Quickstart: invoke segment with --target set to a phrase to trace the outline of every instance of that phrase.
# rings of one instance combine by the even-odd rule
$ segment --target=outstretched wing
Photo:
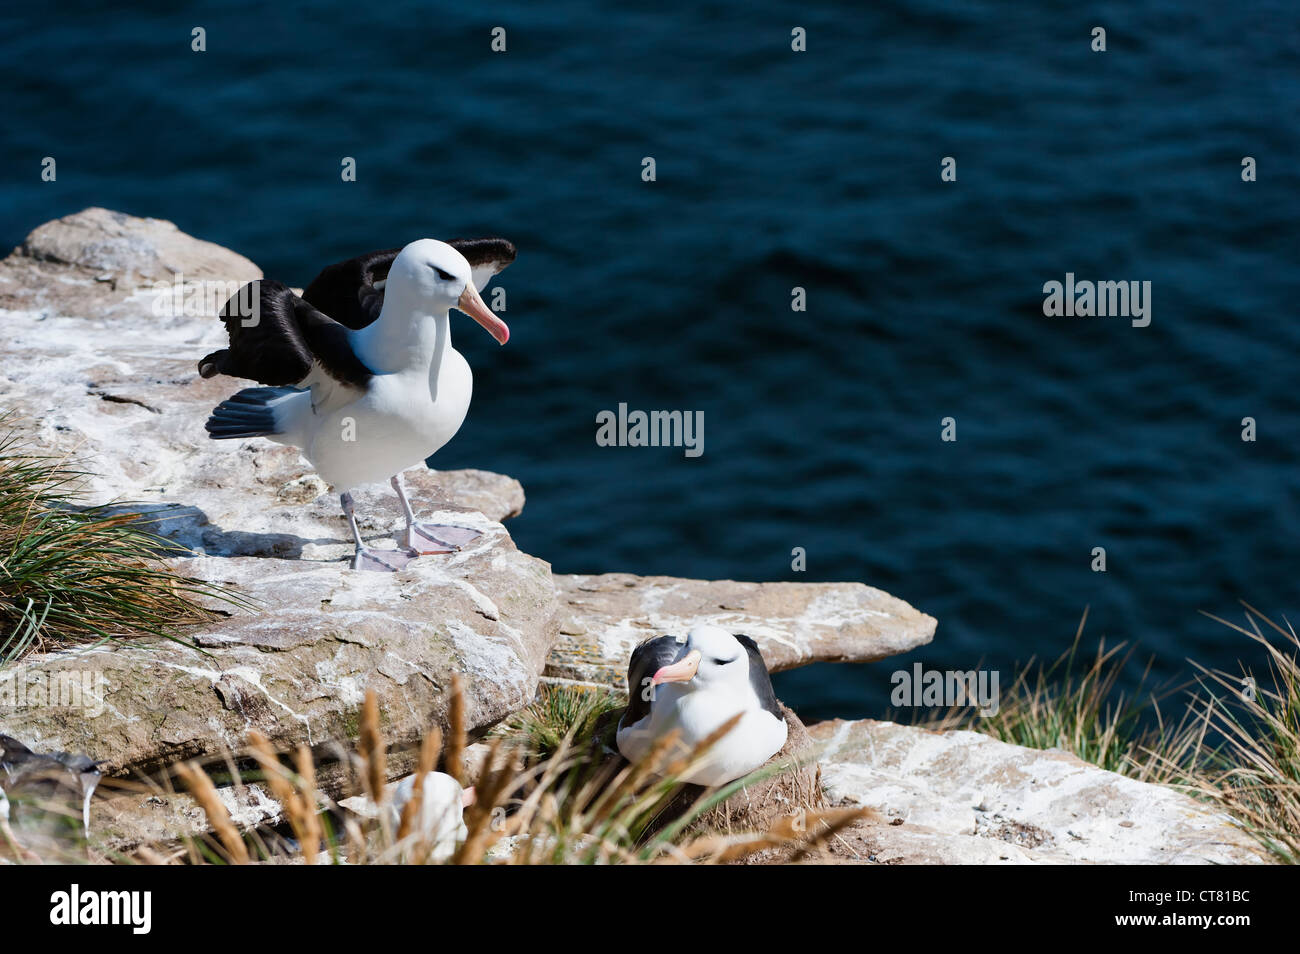
[[[484,238],[448,240],[448,243],[465,257],[471,266],[472,278],[476,288],[481,292],[496,274],[503,270],[515,260],[517,252],[513,243],[501,237],[488,237]]]
[[[351,349],[347,330],[360,330],[376,320],[382,308],[385,280],[400,247],[374,251],[325,267],[299,298],[280,281],[265,279],[249,283],[227,302],[220,315],[228,330],[231,346],[203,357],[198,366],[203,378],[223,374],[250,379],[272,386],[300,385],[317,363],[337,382],[363,388],[373,375]],[[479,238],[448,241],[470,262],[474,284],[480,290],[516,257],[515,245],[504,238]]]
[[[327,266],[304,290],[303,299],[350,329],[359,330],[374,321],[379,315],[383,301],[383,285],[393,260],[401,249],[393,248],[369,252],[346,261]]]
[[[267,385],[288,386],[303,382],[316,363],[337,382],[364,389],[373,374],[353,352],[345,326],[295,294],[282,282],[264,279],[247,284],[226,303],[221,313],[230,338],[230,347],[209,354],[199,361],[199,374],[206,378],[221,374],[251,379]]]
[[[382,308],[385,282],[393,261],[401,247],[369,252],[346,261],[328,266],[305,288],[302,299],[350,329],[359,330],[374,321]],[[473,283],[480,292],[494,276],[514,261],[516,254],[515,246],[508,239],[495,238],[455,239],[446,242],[464,256],[471,265]]]
[[[628,678],[629,704],[619,723],[624,726],[632,726],[650,713],[651,694],[648,690],[654,675],[659,669],[674,662],[684,649],[685,642],[672,635],[665,635],[644,641],[634,649],[629,665]]]

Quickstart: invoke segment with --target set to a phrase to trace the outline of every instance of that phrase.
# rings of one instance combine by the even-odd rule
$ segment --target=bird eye
[[[434,270],[441,279],[448,281],[454,280],[454,276],[450,273],[432,265],[430,267]]]
[[[713,658],[713,663],[720,666],[725,665],[735,660],[733,659],[727,659]]]

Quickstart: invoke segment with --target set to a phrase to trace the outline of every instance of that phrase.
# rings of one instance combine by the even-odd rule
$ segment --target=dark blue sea
[[[302,286],[327,262],[426,236],[505,234],[521,251],[504,280],[513,339],[504,349],[463,319],[454,332],[476,375],[470,420],[433,464],[505,471],[524,482],[528,508],[510,527],[520,546],[567,572],[611,571],[764,580],[861,580],[894,593],[940,620],[934,645],[903,660],[937,668],[1011,665],[1065,651],[1087,606],[1086,637],[1136,645],[1130,689],[1150,656],[1155,683],[1189,676],[1189,658],[1220,668],[1262,664],[1260,652],[1202,612],[1242,619],[1241,599],[1276,617],[1300,615],[1296,570],[1300,547],[1300,242],[1300,10],[1293,1],[1056,3],[908,2],[837,3],[335,3],[6,5],[0,15],[4,145],[0,159],[0,241],[9,248],[39,223],[94,204],[160,218],[253,258],[269,275]],[[778,692],[808,717],[882,715],[895,663],[813,667],[778,677]],[[1087,280],[1151,281],[1151,323],[1043,316],[1043,284],[1070,273]],[[597,447],[595,415],[618,407],[704,411],[704,449]],[[40,181],[42,157],[57,157],[57,183]],[[341,157],[356,158],[357,181],[341,182]],[[490,51],[492,27],[506,28],[506,53]],[[807,312],[791,311],[792,287],[806,288]],[[957,182],[940,181],[944,156],[956,158]],[[1093,26],[1107,29],[1107,52],[1091,50]],[[206,29],[206,53],[190,50],[193,27]],[[1093,547],[1106,548],[1107,572],[1091,570]],[[957,441],[940,441],[943,418],[956,419]],[[1255,418],[1258,440],[1242,442],[1242,418]],[[806,29],[806,53],[790,50],[794,27]],[[657,181],[642,181],[642,158],[655,158]],[[792,570],[792,548],[806,548],[806,572]],[[1241,180],[1245,156],[1256,159],[1257,182]]]

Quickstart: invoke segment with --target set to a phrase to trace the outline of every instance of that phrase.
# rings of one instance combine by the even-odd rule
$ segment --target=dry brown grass
[[[1245,626],[1212,617],[1266,649],[1269,671],[1261,677],[1245,669],[1235,674],[1201,668],[1200,690],[1190,706],[1197,720],[1186,752],[1168,756],[1192,767],[1186,787],[1196,796],[1217,803],[1234,816],[1279,862],[1300,864],[1300,638],[1289,622],[1277,623],[1247,603]],[[1202,740],[1212,734],[1224,741],[1208,750]]]
[[[218,796],[216,788],[208,775],[193,763],[183,763],[177,766],[177,773],[205,813],[226,859],[233,864],[247,864],[249,860],[248,850],[242,837],[232,822],[229,812]]]
[[[1108,647],[1103,637],[1089,660],[1080,653],[1088,614],[1085,610],[1070,648],[1052,663],[1040,664],[1033,660],[1019,668],[1011,685],[1000,693],[1000,707],[995,715],[981,716],[969,706],[958,707],[934,717],[924,716],[918,724],[934,730],[970,729],[1010,743],[1038,749],[1060,748],[1100,767],[1144,781],[1166,783],[1180,780],[1182,771],[1175,762],[1162,757],[1189,741],[1187,717],[1173,726],[1165,720],[1160,701],[1174,691],[1122,693],[1116,688],[1134,653],[1122,643]]]
[[[698,818],[744,786],[789,769],[786,763],[773,764],[750,777],[706,793],[666,824],[662,812],[684,787],[678,778],[698,763],[731,726],[727,725],[683,757],[668,759],[676,739],[667,738],[638,764],[594,764],[589,745],[568,734],[550,756],[534,760],[502,738],[492,739],[475,781],[476,801],[464,812],[467,835],[451,859],[452,864],[594,864],[727,863],[741,860],[757,852],[783,849],[787,861],[811,858],[832,835],[864,816],[861,810],[797,813],[761,831],[724,834],[692,828]],[[411,799],[395,832],[382,812],[366,818],[344,815],[316,790],[308,752],[300,748],[292,773],[263,738],[255,737],[249,746],[276,801],[280,804],[297,848],[249,833],[232,843],[232,824],[209,778],[190,765],[181,777],[207,814],[213,830],[190,855],[191,860],[238,863],[248,859],[387,864],[428,862],[432,852],[410,813],[418,798]],[[361,735],[355,759],[357,787],[381,807],[387,798],[382,769],[385,764],[377,704],[371,693],[363,707]],[[424,739],[418,759],[421,773],[442,762],[444,771],[464,770],[464,709],[454,705],[446,745],[436,727]],[[165,857],[165,852],[154,851],[151,860]]]

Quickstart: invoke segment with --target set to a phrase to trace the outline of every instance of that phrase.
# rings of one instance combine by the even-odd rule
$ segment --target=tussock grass
[[[598,722],[604,714],[624,704],[626,700],[613,690],[598,690],[562,685],[542,685],[534,703],[507,718],[496,733],[535,758],[546,758],[554,755],[567,737],[575,741],[586,741],[595,734]]]
[[[1033,660],[1018,668],[1012,684],[1001,692],[999,711],[984,717],[967,707],[953,709],[919,724],[938,730],[957,728],[975,730],[1013,744],[1038,749],[1060,748],[1098,766],[1145,781],[1173,782],[1181,775],[1175,763],[1164,757],[1187,741],[1186,720],[1170,726],[1163,717],[1160,701],[1178,690],[1144,692],[1150,668],[1144,672],[1137,692],[1130,695],[1117,690],[1117,685],[1134,653],[1122,643],[1108,647],[1103,637],[1090,659],[1080,652],[1088,614],[1085,610],[1069,650],[1048,664]]]
[[[1086,612],[1069,651],[1049,665],[1033,662],[1019,669],[995,716],[981,717],[969,709],[952,710],[919,723],[931,729],[969,729],[1033,749],[1061,748],[1100,767],[1141,780],[1169,785],[1223,808],[1279,862],[1300,864],[1300,639],[1289,622],[1277,623],[1247,603],[1245,626],[1210,616],[1266,649],[1270,671],[1261,677],[1245,669],[1234,674],[1195,665],[1198,673],[1194,681],[1163,693],[1139,691],[1129,696],[1116,690],[1119,678],[1132,656],[1120,646],[1107,648],[1103,639],[1089,662],[1081,663],[1080,648]],[[1184,711],[1176,723],[1165,720],[1160,703],[1176,693],[1184,699]]]
[[[138,635],[172,636],[175,627],[208,621],[216,614],[198,601],[203,596],[241,605],[241,599],[225,588],[188,578],[166,566],[162,558],[187,554],[183,547],[140,528],[136,514],[115,512],[106,507],[78,507],[79,485],[88,475],[59,458],[33,452],[13,430],[0,437],[0,667],[29,654],[82,642]]]
[[[1290,622],[1277,623],[1246,603],[1246,626],[1211,617],[1262,646],[1267,651],[1269,672],[1259,676],[1245,669],[1236,675],[1200,667],[1199,690],[1192,704],[1202,736],[1207,728],[1225,739],[1220,746],[1198,755],[1189,788],[1194,794],[1223,806],[1280,862],[1300,864],[1300,639]]]

